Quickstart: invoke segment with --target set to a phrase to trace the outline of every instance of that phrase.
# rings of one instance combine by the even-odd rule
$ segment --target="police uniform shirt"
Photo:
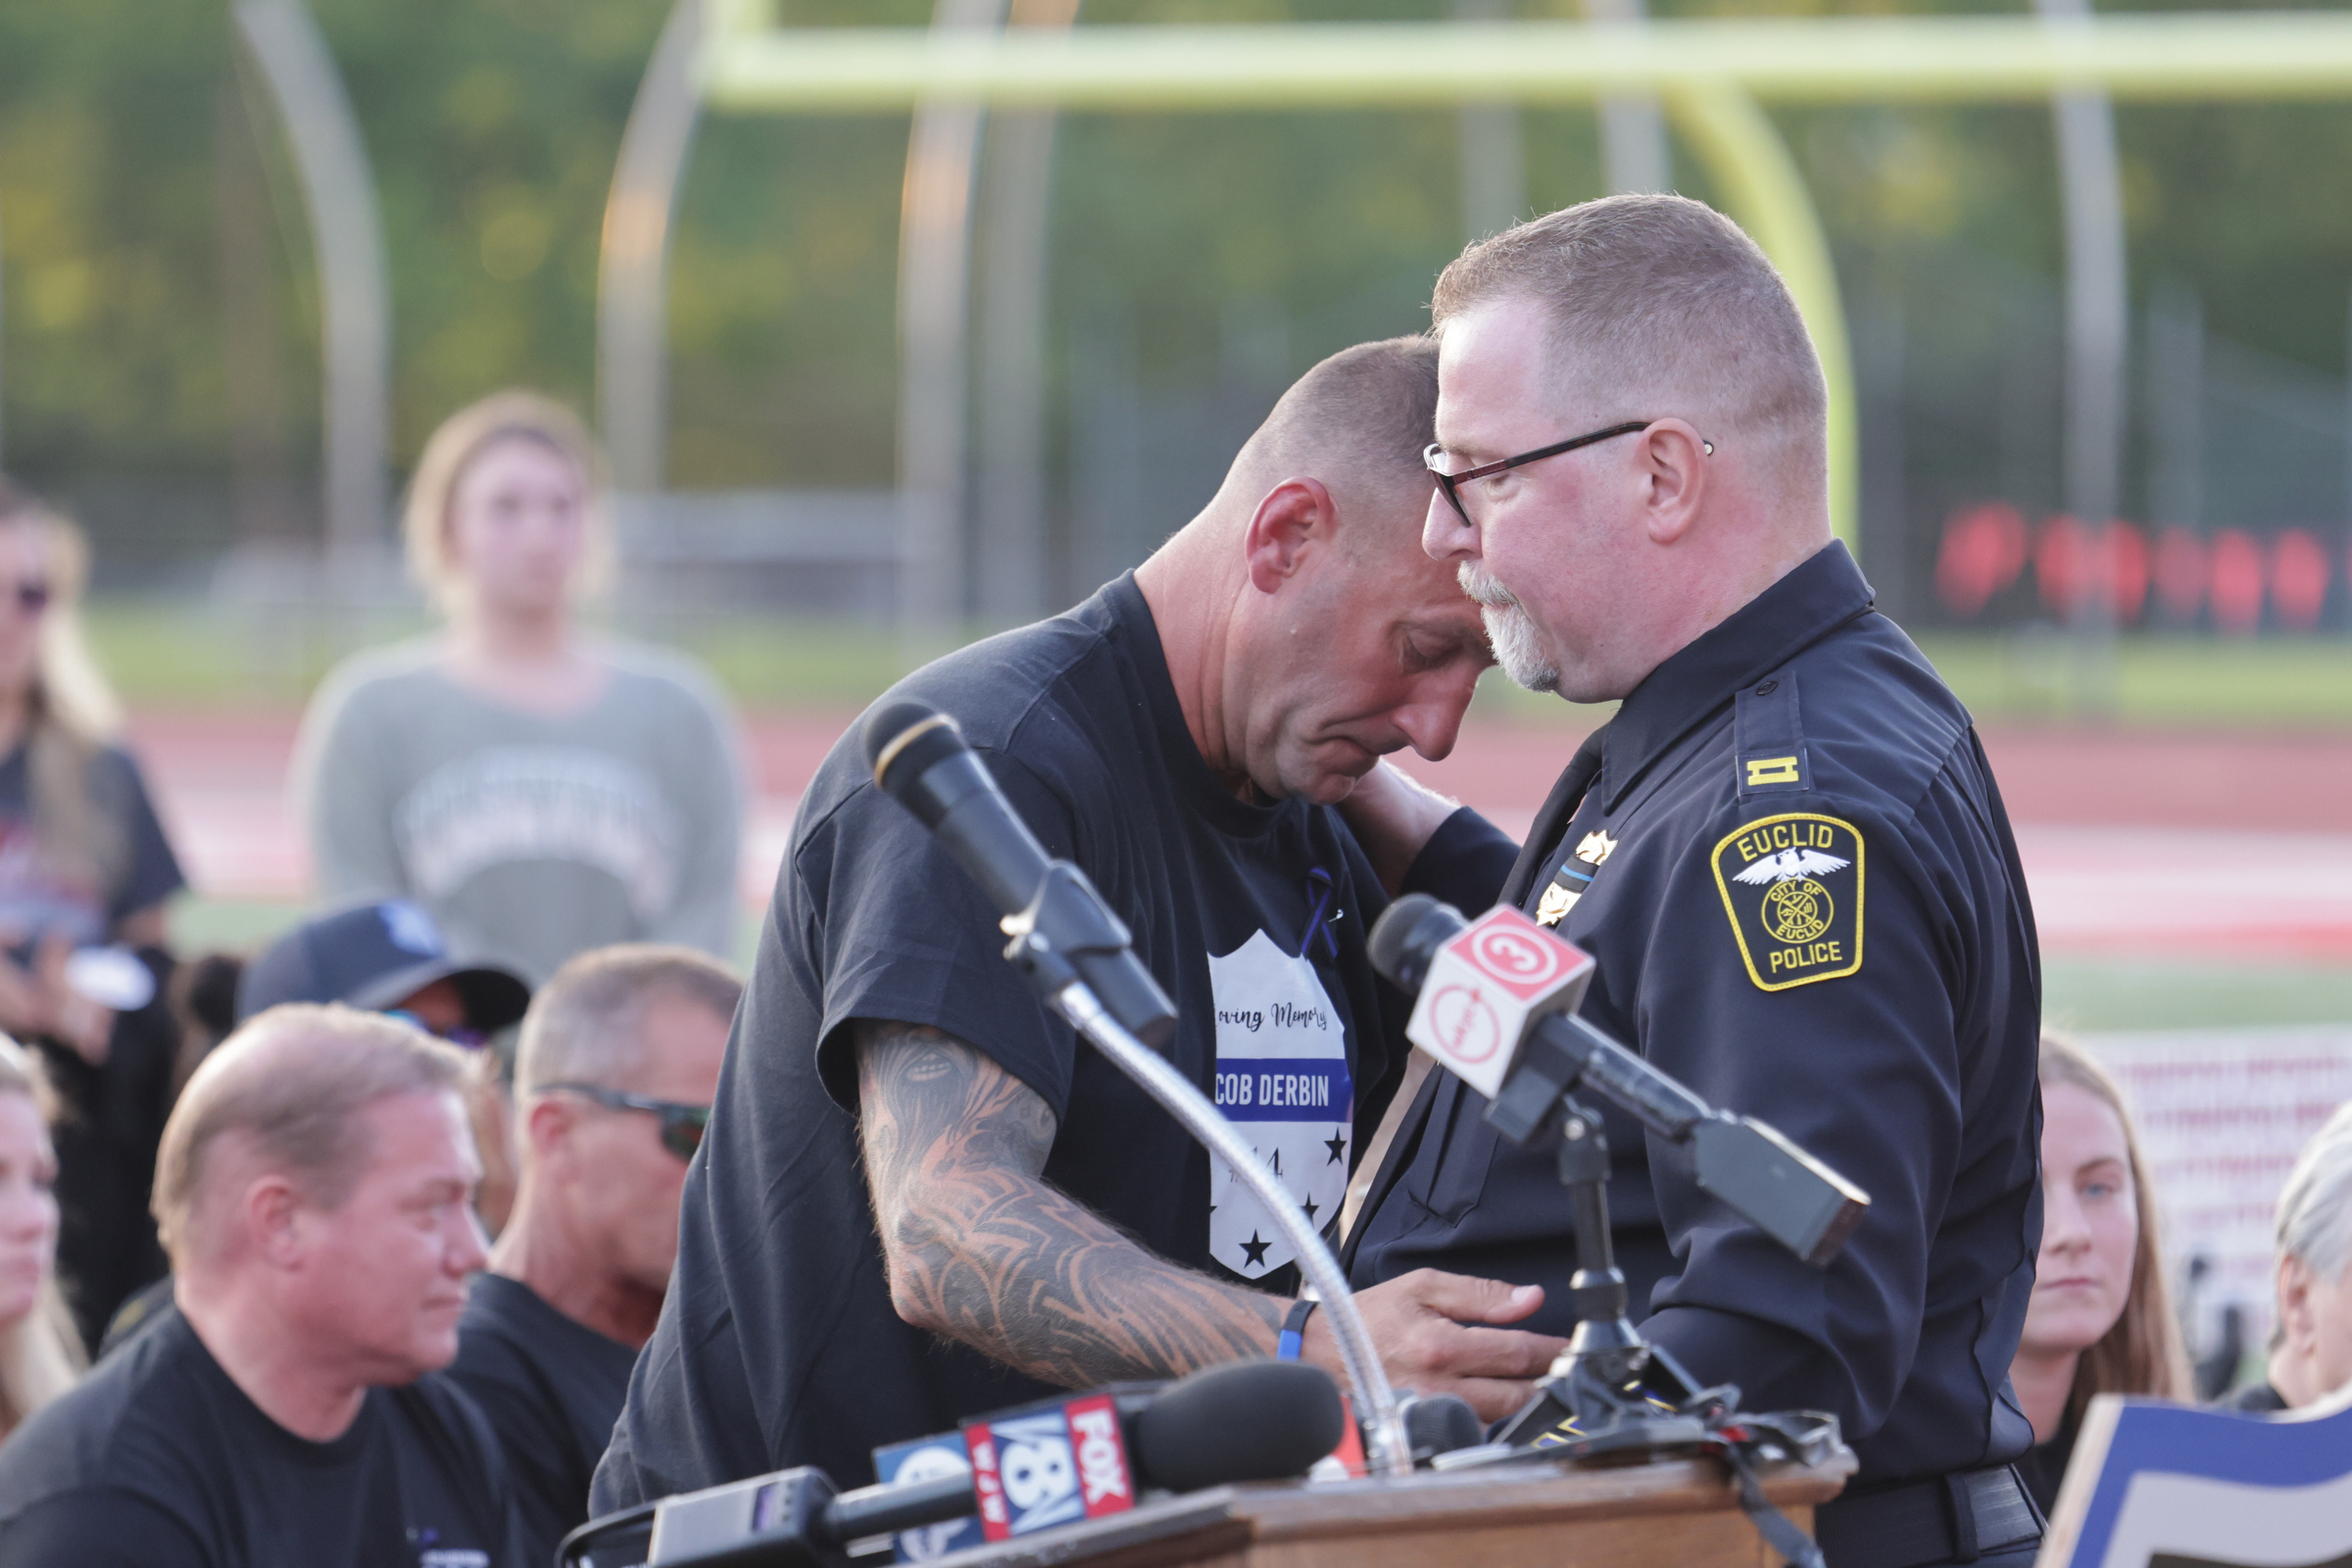
[[[1607,1108],[1613,1228],[1636,1317],[1703,1383],[1737,1382],[1750,1409],[1823,1408],[1838,1415],[1862,1464],[1855,1485],[1970,1470],[2014,1459],[2033,1438],[2005,1384],[2031,1291],[2040,1224],[2037,1185],[2039,975],[2032,914],[2006,816],[1969,716],[1901,630],[1872,610],[1872,593],[1842,544],[1832,544],[1655,669],[1602,732],[1591,788],[1556,792],[1505,892],[1598,960],[1582,1013],[1717,1105],[1769,1122],[1869,1193],[1869,1213],[1827,1271],[1810,1268],[1698,1191],[1685,1153]],[[1546,1305],[1529,1326],[1568,1333],[1574,1233],[1551,1151],[1499,1141],[1476,1093],[1434,1073],[1349,1243],[1359,1287],[1426,1265],[1546,1287]]]
[[[347,1431],[328,1442],[312,1442],[286,1430],[256,1405],[215,1359],[184,1316],[167,1307],[77,1387],[44,1408],[0,1446],[0,1568],[270,1568],[274,1565],[332,1564],[339,1568],[515,1568],[548,1560],[527,1552],[511,1509],[504,1459],[482,1414],[441,1375],[429,1374],[404,1387],[369,1389]]]
[[[1045,1007],[1006,960],[997,910],[911,812],[876,788],[856,729],[830,753],[805,795],[722,1071],[713,1118],[685,1183],[677,1271],[592,1493],[597,1511],[785,1466],[815,1463],[846,1487],[872,1479],[871,1449],[1055,1391],[968,1348],[907,1325],[894,1312],[858,1150],[853,1019],[930,1025],[969,1044],[1024,1082],[1053,1109],[1056,1126],[1043,1178],[1159,1256],[1237,1284],[1295,1290],[1289,1246],[1244,1189],[1228,1189],[1206,1152],[1140,1089]],[[1190,737],[1149,607],[1129,575],[1064,615],[974,645],[916,672],[886,698],[916,698],[952,714],[1049,853],[1076,860],[1132,931],[1135,951],[1175,1000],[1181,1020],[1165,1054],[1233,1118],[1316,1227],[1334,1226],[1352,1165],[1357,1118],[1377,1118],[1404,1047],[1405,1001],[1377,978],[1366,952],[1367,929],[1387,901],[1336,811],[1300,801],[1244,802],[1211,772]],[[1119,1301],[1083,1303],[1115,1319]],[[1484,828],[1465,811],[1453,832]]]

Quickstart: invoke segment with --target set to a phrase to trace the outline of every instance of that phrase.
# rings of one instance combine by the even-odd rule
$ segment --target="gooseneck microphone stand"
[[[1395,1395],[1341,1266],[1320,1236],[1250,1147],[1195,1085],[1110,1012],[1079,972],[1078,956],[1126,951],[1130,935],[1081,871],[1066,861],[1053,861],[1028,907],[1003,921],[1010,940],[1005,956],[1021,968],[1045,1001],[1234,1172],[1284,1233],[1321,1300],[1367,1431],[1368,1463],[1375,1474],[1399,1477],[1411,1473],[1412,1459]]]

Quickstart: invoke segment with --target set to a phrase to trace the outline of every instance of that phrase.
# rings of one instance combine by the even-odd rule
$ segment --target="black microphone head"
[[[879,787],[896,798],[905,799],[906,790],[935,763],[967,749],[956,719],[919,701],[901,700],[873,710],[864,721],[861,736],[864,751]]]
[[[1438,947],[1467,923],[1459,911],[1430,895],[1417,893],[1405,895],[1391,905],[1375,922],[1368,939],[1369,956],[1377,972],[1409,995],[1418,993]]]
[[[1141,1483],[1181,1493],[1234,1482],[1286,1479],[1303,1475],[1337,1446],[1343,1432],[1344,1411],[1336,1385],[1324,1370],[1299,1361],[1247,1360],[1204,1369],[1170,1385],[1130,1421],[1129,1442]]]
[[[1408,1396],[1399,1401],[1399,1415],[1404,1425],[1408,1449],[1416,1456],[1448,1453],[1485,1443],[1485,1427],[1472,1407],[1458,1396],[1447,1395]]]

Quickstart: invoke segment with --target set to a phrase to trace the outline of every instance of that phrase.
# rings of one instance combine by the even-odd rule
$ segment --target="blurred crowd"
[[[730,969],[743,787],[735,726],[710,678],[680,656],[589,634],[578,610],[612,566],[598,452],[572,413],[533,394],[503,393],[453,416],[426,445],[403,520],[409,564],[444,618],[430,637],[352,658],[323,683],[305,720],[294,779],[314,864],[318,910],[255,954],[175,955],[166,916],[185,880],[74,615],[89,564],[81,534],[30,495],[0,483],[0,1562],[93,1561],[145,1525],[117,1498],[69,1493],[10,1518],[11,1476],[39,1466],[38,1446],[109,1431],[127,1478],[199,1431],[213,1472],[185,1478],[290,1531],[291,1558],[341,1561],[316,1544],[366,1524],[387,1488],[429,1491],[457,1561],[545,1561],[586,1512],[589,1482],[662,1304],[677,1243],[678,1198],[710,1109],[740,986]],[[2053,1035],[2041,1046],[2043,1231],[2037,1280],[2010,1380],[2037,1440],[2027,1474],[2051,1508],[2089,1399],[2111,1392],[2276,1410],[2314,1404],[2352,1380],[2352,1105],[2314,1138],[2278,1200],[2277,1326],[2260,1378],[2240,1388],[2198,1388],[2170,1298],[2156,1202],[2122,1091],[2086,1052]]]

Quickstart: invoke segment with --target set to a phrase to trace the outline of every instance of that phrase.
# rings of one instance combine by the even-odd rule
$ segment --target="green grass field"
[[[1974,712],[1989,721],[2090,721],[2133,726],[2352,729],[2352,640],[2336,637],[2227,640],[2130,636],[2117,644],[2112,680],[2086,695],[2073,646],[2054,632],[2012,633],[1943,633],[1923,638],[1923,647]],[[335,622],[309,616],[231,614],[196,605],[119,600],[94,604],[87,618],[101,660],[132,705],[297,705],[345,651],[424,630],[422,613],[374,615]],[[883,690],[900,672],[898,643],[889,629],[872,623],[816,617],[733,614],[649,623],[620,619],[622,630],[674,642],[705,660],[741,704],[761,708],[861,705]],[[1479,696],[1479,710],[1530,721],[1582,717],[1555,700],[1522,692],[1491,673]]]

